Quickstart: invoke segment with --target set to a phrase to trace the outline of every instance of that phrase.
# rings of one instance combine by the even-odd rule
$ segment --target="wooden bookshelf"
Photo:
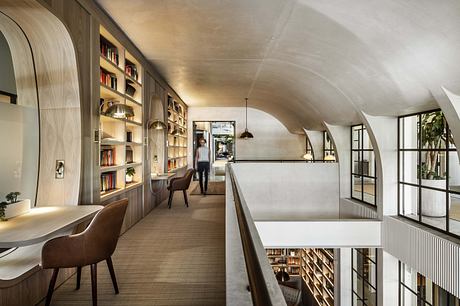
[[[280,271],[283,270],[291,276],[297,276],[301,275],[301,249],[278,248],[266,249],[267,256],[275,274]]]
[[[100,181],[100,190],[101,200],[105,199],[142,184],[143,180],[143,115],[143,103],[142,66],[124,47],[117,39],[101,26],[100,31],[100,74],[99,86],[100,90],[99,103],[100,110],[99,123],[99,146],[100,156],[99,161]],[[118,119],[103,115],[109,104],[115,103],[125,104],[132,107],[134,111],[134,116],[127,119]],[[125,174],[131,167],[136,171],[131,180]]]
[[[168,105],[167,109],[168,113],[168,136],[167,142],[168,150],[168,172],[173,172],[188,166],[187,165],[187,107],[184,103],[177,101],[168,94]]]
[[[334,306],[334,253],[333,249],[319,249],[315,248],[309,249],[304,248],[301,252],[301,272],[302,278],[318,306]]]

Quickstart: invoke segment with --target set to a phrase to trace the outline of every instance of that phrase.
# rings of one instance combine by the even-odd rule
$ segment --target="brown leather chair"
[[[182,190],[183,192],[185,203],[187,207],[189,207],[188,202],[187,194],[186,192],[190,185],[192,178],[195,173],[195,169],[188,169],[183,177],[178,177],[171,179],[168,189],[170,192],[169,196],[168,205],[169,209],[171,208],[173,196],[174,192],[178,190]]]
[[[97,305],[97,264],[101,261],[106,260],[116,294],[120,293],[119,292],[111,258],[115,250],[128,203],[128,199],[124,199],[109,204],[97,213],[85,231],[79,234],[59,237],[50,240],[45,243],[42,249],[42,267],[45,269],[54,269],[50,283],[46,300],[46,306],[50,305],[58,273],[60,268],[68,268],[77,267],[77,282],[76,289],[80,289],[81,271],[83,266],[91,265],[91,272],[92,294],[93,305]]]

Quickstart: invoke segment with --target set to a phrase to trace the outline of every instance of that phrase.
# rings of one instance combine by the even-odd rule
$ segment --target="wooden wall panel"
[[[65,26],[49,11],[37,2],[32,0],[2,0],[0,4],[0,11],[18,23],[29,40],[35,63],[35,67],[38,89],[40,112],[40,172],[38,186],[37,205],[76,205],[78,201],[81,159],[80,96],[75,52],[72,41]],[[65,178],[60,180],[54,178],[54,172],[56,160],[65,160]]]

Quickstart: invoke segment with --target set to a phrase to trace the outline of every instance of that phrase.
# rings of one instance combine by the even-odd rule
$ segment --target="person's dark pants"
[[[198,162],[198,169],[199,179],[200,189],[202,194],[207,191],[208,187],[208,178],[209,174],[210,164],[209,162]],[[204,187],[203,184],[203,173],[204,175]]]

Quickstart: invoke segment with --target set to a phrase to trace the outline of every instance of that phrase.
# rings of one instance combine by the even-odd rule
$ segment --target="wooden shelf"
[[[99,167],[99,171],[101,175],[101,184],[117,187],[109,191],[101,191],[100,196],[105,200],[110,197],[117,195],[127,190],[143,185],[143,173],[144,151],[142,147],[144,138],[143,119],[143,91],[142,82],[133,78],[125,72],[127,60],[133,65],[133,71],[137,71],[138,79],[142,78],[143,67],[140,64],[113,35],[110,34],[104,27],[100,26],[100,34],[102,43],[107,46],[103,54],[101,49],[99,60],[99,67],[116,76],[117,80],[116,90],[98,80],[100,96],[95,102],[99,106],[101,97],[105,100],[114,100],[119,102],[117,103],[127,104],[133,107],[135,115],[131,120],[125,119],[114,118],[100,114],[100,130],[101,135],[110,135],[111,139],[102,139],[99,144],[99,151],[104,145],[104,149],[108,152],[100,155],[113,160],[119,165],[103,167]],[[126,169],[130,167],[137,168],[133,178],[134,183],[126,183]],[[134,97],[129,96],[125,90],[127,80],[132,82],[132,86],[136,89]],[[126,163],[128,147],[132,148],[134,163]],[[118,64],[105,56],[106,53],[113,55],[117,53]],[[132,133],[132,138],[133,142],[127,142],[126,137],[128,131]],[[111,154],[108,158],[106,154]],[[107,173],[114,172],[113,175]]]
[[[302,268],[303,280],[319,305],[326,305],[333,306],[334,296],[334,282],[327,276],[328,274],[334,276],[333,268],[328,265],[333,262],[333,257],[328,249],[302,249]],[[313,288],[308,283],[313,283]],[[327,288],[328,284],[332,289]]]

